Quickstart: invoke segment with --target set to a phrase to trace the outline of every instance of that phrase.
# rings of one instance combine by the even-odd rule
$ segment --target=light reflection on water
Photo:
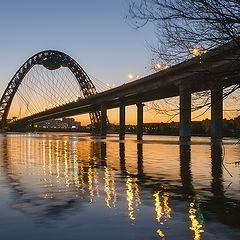
[[[135,142],[131,136],[124,141],[119,142],[116,135],[103,140],[77,134],[1,134],[0,139],[0,203],[0,209],[2,213],[0,217],[0,239],[14,239],[18,236],[28,239],[113,239],[212,239],[237,239],[239,233],[240,201],[239,183],[240,179],[240,167],[231,163],[240,159],[240,146],[229,140],[224,142],[224,149],[218,145],[211,145],[207,138],[195,138],[192,145],[179,145],[176,137],[145,136],[144,142]]]

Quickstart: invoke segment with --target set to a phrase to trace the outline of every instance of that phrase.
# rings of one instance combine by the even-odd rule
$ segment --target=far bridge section
[[[84,99],[38,113],[9,124],[9,128],[17,128],[18,126],[27,125],[46,120],[87,113],[97,112],[101,111],[101,135],[106,137],[107,127],[107,109],[115,108],[119,107],[120,111],[120,139],[124,139],[125,131],[125,106],[137,104],[137,123],[138,127],[137,136],[138,140],[142,140],[143,130],[143,112],[144,102],[179,96],[180,98],[180,140],[189,141],[191,136],[191,94],[197,92],[207,90],[211,90],[211,135],[212,139],[222,139],[223,99],[223,88],[233,85],[238,85],[240,82],[240,47],[233,44],[227,44],[220,47],[169,68],[137,80],[97,94],[88,96]]]

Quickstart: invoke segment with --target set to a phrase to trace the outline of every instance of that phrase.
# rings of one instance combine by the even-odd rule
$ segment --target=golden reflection
[[[132,178],[128,178],[126,183],[127,187],[127,199],[128,203],[129,217],[131,220],[135,220],[134,214],[133,201],[133,195],[134,197],[132,185],[133,180]]]
[[[78,187],[80,186],[79,175],[79,165],[77,160],[75,159],[74,158],[74,162],[75,174],[75,186]]]
[[[93,186],[92,171],[91,167],[89,165],[88,172],[88,181],[89,189],[90,199],[90,203],[92,203],[94,195]]]
[[[106,193],[107,197],[105,199],[106,203],[109,208],[111,208],[109,201],[111,200],[111,194],[109,180],[110,174],[109,176],[109,171],[107,167],[105,167],[105,176],[104,178],[105,182],[104,189]]]
[[[49,168],[50,176],[52,176],[52,142],[53,141],[49,140]]]
[[[79,185],[78,172],[78,166],[76,154],[76,143],[74,140],[72,143],[72,150],[73,158],[74,174],[74,180],[75,186],[78,186]]]
[[[44,177],[46,174],[46,160],[45,145],[45,140],[43,140],[42,143],[42,149],[43,161],[43,165]]]
[[[31,168],[31,137],[29,134],[28,142],[28,146],[29,144],[28,149],[29,161],[28,165],[29,163],[29,168]]]
[[[164,211],[165,213],[166,218],[170,218],[171,216],[170,217],[171,208],[169,207],[169,203],[168,202],[169,198],[168,193],[165,193],[163,196]]]
[[[134,207],[138,207],[141,203],[140,196],[140,191],[137,182],[137,178],[128,178],[126,184],[127,189],[126,196],[127,194],[128,207],[129,213],[129,217],[131,220],[135,220],[135,216],[134,209],[135,211]],[[134,204],[135,202],[135,206]]]
[[[98,181],[98,173],[96,168],[94,168],[94,172],[93,177],[94,175],[94,181],[96,192],[97,197],[99,197]]]
[[[59,140],[57,140],[56,143],[56,152],[57,164],[56,168],[57,166],[57,178],[61,177],[60,176],[59,165]]]
[[[115,179],[114,181],[115,177],[115,174],[112,170],[111,172],[111,180],[112,184],[110,185],[112,185],[112,189],[113,201],[113,206],[115,209],[116,205],[117,197],[116,193],[115,184]]]
[[[139,192],[140,192],[139,188],[137,183],[135,181],[135,189],[136,203],[136,207],[138,207],[141,203]]]
[[[170,215],[171,209],[168,202],[169,201],[169,197],[167,193],[162,191],[158,191],[154,193],[153,196],[155,200],[155,205],[156,219],[162,226],[167,220],[167,219],[171,217]],[[157,232],[159,236],[163,238],[165,235],[160,228],[155,232]]]
[[[192,226],[191,224],[190,231],[191,229],[194,233],[194,240],[199,240],[201,239],[201,235],[204,231],[205,230],[201,229],[203,227],[199,222],[197,218],[197,211],[194,203],[192,201],[190,204],[189,215],[189,217],[191,221]]]
[[[65,176],[66,186],[69,187],[69,183],[68,176],[69,178],[68,173],[68,153],[67,146],[67,142],[65,139],[64,144],[64,155],[65,169],[64,174]]]
[[[159,223],[163,214],[161,203],[159,195],[159,192],[157,192],[154,194],[153,195],[155,199],[155,210],[157,217],[156,215],[156,219]]]
[[[80,162],[80,180],[82,188],[81,189],[82,193],[86,192],[85,191],[85,187],[84,174],[84,169],[83,162]],[[79,186],[80,188],[80,185]]]

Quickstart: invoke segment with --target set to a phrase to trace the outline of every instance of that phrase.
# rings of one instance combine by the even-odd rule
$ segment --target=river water
[[[118,141],[118,135],[110,135],[104,140],[81,134],[42,133],[38,134],[12,134],[0,134],[0,239],[38,239],[71,239],[141,239],[145,240],[152,239],[219,239],[240,239],[240,165],[233,163],[240,160],[240,144],[236,144],[236,140],[227,139],[223,141],[223,145],[211,145],[209,139],[193,137],[191,145],[180,145],[177,137],[145,136],[143,141],[137,143],[135,135],[127,135],[125,141]]]

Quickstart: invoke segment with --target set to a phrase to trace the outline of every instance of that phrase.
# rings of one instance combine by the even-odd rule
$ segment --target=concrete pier
[[[190,89],[186,86],[182,85],[181,84],[179,88],[180,102],[180,124],[179,131],[180,141],[183,142],[189,142],[191,138],[191,93]]]
[[[142,143],[138,143],[137,146],[137,154],[138,158],[137,165],[138,173],[139,177],[143,177],[144,174],[143,169],[143,145]]]
[[[143,132],[143,110],[144,104],[140,103],[135,104],[137,105],[137,140],[142,140]]]
[[[122,172],[122,173],[126,174],[127,172],[126,168],[125,153],[125,143],[121,142],[119,144],[119,148],[120,164],[120,168]]]
[[[120,128],[119,139],[122,140],[125,138],[125,105],[121,105],[119,109],[119,118]]]
[[[184,144],[186,145],[179,145],[180,155],[180,174],[183,188],[183,192],[188,195],[193,196],[194,194],[192,181],[191,166],[191,147],[192,146]]]
[[[218,86],[214,86],[214,89],[211,90],[211,138],[213,141],[222,139],[222,128],[223,110],[223,91],[222,87]]]
[[[107,110],[105,105],[102,105],[101,108],[101,125],[100,134],[102,137],[106,137],[107,131]]]

